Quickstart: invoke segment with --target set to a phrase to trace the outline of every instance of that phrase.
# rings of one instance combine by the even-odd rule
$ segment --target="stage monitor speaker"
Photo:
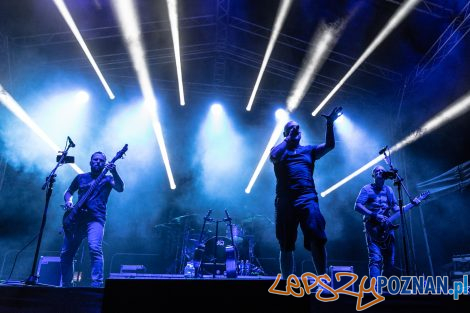
[[[344,285],[352,280],[352,277],[348,276],[342,276],[339,281],[335,279],[335,274],[340,272],[349,273],[354,273],[354,267],[352,266],[330,266],[329,269],[329,275],[331,279],[331,287],[336,290],[337,289]],[[355,292],[355,287],[353,283],[352,285],[345,289],[350,291]]]
[[[60,257],[54,256],[41,256],[38,262],[37,271],[38,283],[57,286],[62,287],[61,280]]]

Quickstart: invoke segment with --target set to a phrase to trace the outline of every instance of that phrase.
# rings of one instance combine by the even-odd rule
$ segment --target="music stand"
[[[49,203],[51,197],[56,175],[55,173],[59,166],[65,163],[65,159],[70,148],[76,146],[67,138],[66,149],[63,151],[59,151],[61,155],[54,168],[46,178],[44,185],[42,186],[42,190],[46,190],[45,204],[39,233],[34,257],[30,275],[25,281],[25,285],[39,285],[38,281],[39,278],[36,274],[36,268],[44,230],[46,222]],[[49,284],[45,286],[50,286]],[[44,285],[46,284],[39,284]]]

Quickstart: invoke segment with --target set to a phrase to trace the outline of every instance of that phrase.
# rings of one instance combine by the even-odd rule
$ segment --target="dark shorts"
[[[327,240],[325,232],[325,227],[326,223],[324,218],[320,211],[317,194],[312,193],[291,197],[276,197],[275,203],[276,213],[276,236],[279,242],[282,251],[294,251],[297,237],[297,231],[299,223],[304,236],[304,246],[307,250],[311,250],[311,242],[319,244],[325,244]]]

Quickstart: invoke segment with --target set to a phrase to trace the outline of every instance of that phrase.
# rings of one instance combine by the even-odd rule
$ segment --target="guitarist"
[[[395,247],[395,239],[392,229],[389,235],[385,241],[377,241],[371,232],[370,225],[386,223],[388,218],[396,212],[399,212],[399,207],[392,188],[384,184],[386,179],[391,178],[390,172],[386,172],[382,166],[376,166],[371,173],[375,183],[365,185],[361,190],[356,200],[355,206],[355,210],[363,215],[363,219],[365,227],[366,241],[368,250],[369,264],[369,277],[386,276],[390,276],[393,274]]]
[[[124,184],[117,171],[114,163],[110,163],[106,164],[106,157],[104,153],[98,151],[92,154],[90,161],[91,172],[77,175],[74,179],[69,187],[64,194],[65,208],[70,210],[73,206],[72,198],[74,193],[78,190],[78,202],[95,180],[102,172],[106,168],[112,174],[105,176],[99,183],[94,191],[86,201],[77,217],[77,226],[71,231],[64,231],[64,239],[60,255],[61,261],[62,287],[70,287],[72,283],[73,270],[72,261],[83,239],[87,235],[91,262],[91,269],[92,287],[103,287],[103,255],[102,246],[106,216],[106,206],[112,188],[121,193],[124,189]]]

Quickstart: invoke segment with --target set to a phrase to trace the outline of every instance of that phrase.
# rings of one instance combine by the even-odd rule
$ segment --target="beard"
[[[105,166],[93,165],[95,166],[91,166],[91,172],[96,173],[101,173],[103,171],[104,167]]]

